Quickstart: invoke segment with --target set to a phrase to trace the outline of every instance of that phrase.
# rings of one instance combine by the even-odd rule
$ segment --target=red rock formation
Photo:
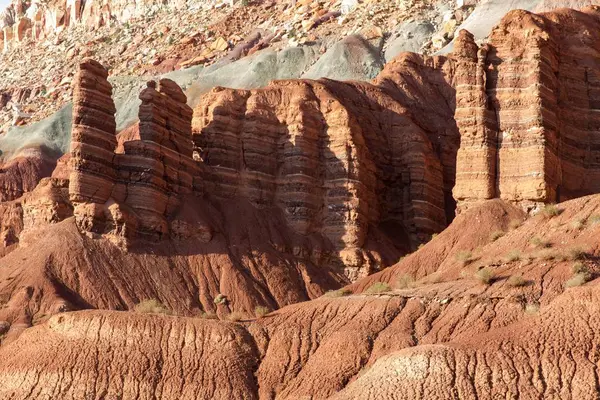
[[[598,84],[594,66],[596,62],[595,55],[600,38],[597,34],[600,24],[598,8],[594,7],[583,11],[565,10],[538,15],[523,11],[514,11],[508,14],[490,36],[488,48],[480,50],[478,65],[474,65],[467,86],[457,86],[457,101],[463,107],[458,107],[456,117],[461,129],[461,147],[458,156],[457,184],[454,193],[459,203],[459,208],[464,208],[474,201],[497,197],[521,204],[525,209],[532,210],[545,203],[558,202],[600,191],[597,139],[595,134]],[[477,87],[486,82],[485,96]],[[582,34],[579,43],[572,38]]]
[[[160,80],[157,87],[155,82],[149,82],[147,88],[139,95],[142,102],[140,109],[139,140],[131,140],[123,143],[123,152],[116,155],[117,141],[115,134],[114,105],[111,96],[111,87],[107,80],[108,73],[101,65],[91,60],[84,60],[75,79],[72,144],[70,163],[72,167],[70,178],[70,193],[78,226],[84,230],[106,233],[112,230],[126,236],[139,232],[149,236],[164,235],[169,233],[168,218],[173,217],[179,207],[181,198],[194,192],[194,182],[200,182],[199,167],[192,157],[191,120],[193,111],[186,104],[186,97],[175,83],[167,79]]]
[[[204,166],[204,186],[206,192],[225,198],[243,196],[259,207],[278,206],[283,208],[289,224],[301,234],[319,234],[328,238],[336,247],[344,264],[368,271],[368,256],[361,252],[373,227],[386,225],[407,231],[414,246],[442,229],[453,216],[454,204],[450,193],[454,184],[454,161],[458,143],[458,132],[454,123],[453,89],[443,75],[451,75],[452,63],[447,59],[405,55],[389,65],[374,83],[344,83],[327,80],[315,81],[278,81],[263,89],[249,91],[214,89],[196,109],[193,126],[196,148]],[[420,101],[430,91],[440,95],[438,102]],[[406,97],[407,86],[415,89],[412,100]],[[358,271],[349,272],[355,278]]]
[[[112,98],[112,89],[107,80],[108,72],[98,63],[87,58],[80,64],[80,68],[74,79],[73,108],[73,121],[70,164],[72,171],[70,175],[70,197],[75,209],[74,213],[78,224],[82,229],[104,231],[105,211],[104,206],[109,199],[112,192],[116,177],[116,172],[113,161],[116,144],[115,132],[116,126],[114,115],[116,111]]]
[[[186,98],[182,91],[173,81],[161,79],[157,91],[155,82],[150,82],[145,90],[140,95],[141,103],[139,117],[140,140],[128,141],[124,143],[124,154],[118,155],[115,161],[120,175],[120,182],[115,188],[113,195],[117,202],[123,201],[137,212],[141,224],[140,229],[163,234],[168,234],[167,217],[172,216],[179,205],[181,197],[193,193],[194,181],[200,179],[198,166],[192,158],[191,124],[192,110],[186,103]]]

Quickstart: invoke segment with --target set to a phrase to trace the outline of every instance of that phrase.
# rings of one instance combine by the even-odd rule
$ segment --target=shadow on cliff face
[[[79,232],[72,217],[53,225],[31,227],[20,235],[20,246],[0,260],[0,320],[11,321],[15,336],[42,316],[66,311],[90,308],[116,310],[128,310],[146,299],[156,299],[179,315],[193,316],[212,311],[223,318],[233,312],[241,312],[251,317],[259,306],[274,310],[283,306],[313,299],[348,282],[342,275],[320,265],[318,257],[327,255],[327,245],[314,235],[303,237],[289,230],[280,210],[272,208],[260,210],[244,199],[227,201],[189,196],[171,220],[179,235],[159,242],[134,240],[125,252],[117,237]],[[215,304],[218,295],[223,295],[226,300]]]

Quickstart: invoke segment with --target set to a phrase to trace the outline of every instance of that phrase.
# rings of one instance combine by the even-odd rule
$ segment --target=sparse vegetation
[[[456,254],[456,260],[462,264],[462,266],[466,266],[468,264],[473,260],[472,257],[472,253],[469,251],[461,251]]]
[[[270,311],[267,307],[261,306],[257,306],[255,309],[255,315],[257,318],[261,318],[268,314]]]
[[[540,307],[538,303],[527,303],[525,306],[525,312],[530,315],[537,315],[539,312]]]
[[[140,302],[134,306],[134,311],[140,313],[150,313],[163,314],[170,315],[172,312],[164,305],[156,299],[149,299]]]
[[[214,299],[214,304],[224,304],[227,302],[227,298],[226,296],[222,294],[218,294]]]
[[[205,319],[218,319],[218,318],[217,314],[209,311],[205,312],[203,312],[200,314],[200,318]]]
[[[551,242],[538,236],[535,236],[530,240],[531,244],[538,248],[548,248],[552,246]]]
[[[227,319],[231,321],[236,322],[246,319],[247,319],[247,316],[243,313],[234,311],[227,315]]]
[[[431,240],[435,239],[438,235],[438,233],[435,233],[431,235],[431,239],[429,240]]]
[[[587,221],[589,224],[594,225],[600,224],[600,214],[594,214],[589,217]]]
[[[422,243],[417,247],[417,251],[418,250],[422,249],[425,245],[426,244]]]
[[[378,294],[391,291],[391,289],[390,285],[384,282],[376,282],[369,287],[369,288],[364,291],[364,293],[369,294]]]
[[[498,230],[493,232],[490,234],[490,241],[494,242],[504,236],[505,233],[502,231]]]
[[[580,260],[581,260],[585,258],[587,254],[583,249],[579,248],[570,248],[568,252],[568,259],[573,261]]]
[[[345,288],[341,288],[341,289],[329,291],[324,294],[325,297],[334,298],[344,297],[349,295],[353,293],[350,290]]]
[[[585,220],[583,219],[578,219],[574,221],[573,220],[572,225],[573,229],[578,230],[582,230],[585,226]]]
[[[516,250],[511,250],[506,256],[506,261],[509,262],[513,262],[518,261],[521,259],[521,255],[520,251]]]
[[[408,274],[404,274],[399,277],[396,281],[395,287],[398,289],[404,289],[409,288],[413,286],[415,282],[415,280],[413,276]]]
[[[588,272],[580,272],[572,275],[572,276],[565,284],[565,288],[570,288],[580,286],[584,284],[590,280],[592,275]]]
[[[521,287],[526,286],[528,282],[521,276],[519,275],[511,275],[507,281],[507,285],[511,287]]]
[[[551,250],[542,250],[544,251],[540,251],[535,254],[535,258],[546,261],[553,260],[558,258],[560,259],[559,255],[560,254],[555,251]]]
[[[541,215],[546,219],[550,219],[557,216],[561,214],[562,210],[561,210],[554,204],[548,204],[541,210],[540,215]]]
[[[588,267],[584,264],[582,262],[578,261],[579,262],[575,262],[572,267],[571,270],[573,274],[584,273],[589,273],[589,271]]]
[[[475,275],[476,279],[481,283],[487,285],[491,284],[494,278],[494,273],[490,268],[486,267],[485,267],[478,270]]]
[[[517,229],[522,225],[523,221],[518,219],[512,219],[509,224],[509,228],[512,230]]]

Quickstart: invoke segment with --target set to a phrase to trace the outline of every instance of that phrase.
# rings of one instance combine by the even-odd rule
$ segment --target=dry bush
[[[141,313],[149,313],[164,314],[169,315],[173,312],[170,310],[159,301],[156,299],[149,299],[140,302],[134,306],[134,311]]]
[[[561,260],[563,256],[562,254],[552,250],[545,250],[537,252],[536,251],[535,258],[537,259],[547,261],[557,259]]]
[[[505,233],[502,231],[498,230],[493,232],[490,234],[490,241],[494,242],[500,238],[504,236]]]
[[[528,281],[523,278],[522,276],[518,275],[511,275],[507,281],[507,285],[511,287],[522,287],[527,285]]]
[[[267,307],[261,306],[257,306],[255,309],[255,315],[257,318],[261,318],[268,314],[270,311]]]
[[[509,224],[509,228],[512,230],[517,229],[521,226],[522,226],[523,222],[522,220],[516,219],[512,219]]]
[[[476,279],[481,283],[487,285],[491,284],[494,278],[494,272],[489,268],[485,267],[478,270],[475,275]]]
[[[600,214],[595,214],[591,216],[590,216],[587,221],[589,224],[594,225],[600,224]]]
[[[413,276],[409,274],[404,274],[399,277],[396,281],[395,287],[398,289],[405,289],[410,288],[414,286],[415,280]]]
[[[572,228],[576,230],[580,230],[584,229],[586,220],[582,219],[578,219],[572,222]]]
[[[579,248],[572,248],[568,250],[568,259],[573,261],[580,260],[584,259],[585,258],[587,254],[583,249]]]
[[[573,274],[584,273],[589,273],[589,270],[587,266],[581,262],[577,261],[579,262],[575,262],[572,267],[571,270]]]
[[[525,305],[525,312],[530,315],[537,315],[539,312],[540,307],[538,303],[529,303]]]
[[[456,255],[456,259],[462,266],[466,266],[467,265],[471,262],[473,261],[472,254],[470,251],[459,251]]]
[[[530,240],[531,244],[538,248],[549,248],[552,246],[551,242],[545,239],[538,237],[540,236],[535,236]]]
[[[352,290],[351,292],[350,290],[345,288],[341,288],[341,289],[329,291],[324,294],[325,297],[332,298],[336,298],[348,296],[352,294]]]
[[[235,311],[227,315],[227,319],[230,321],[236,322],[247,319],[247,317],[244,313]]]
[[[562,210],[558,208],[555,204],[548,204],[541,210],[540,215],[546,219],[550,219],[557,216],[561,214]]]
[[[565,284],[565,288],[570,288],[580,286],[584,284],[590,280],[592,275],[588,272],[581,272],[579,273],[575,273]]]
[[[378,294],[391,291],[391,289],[390,285],[384,282],[376,282],[373,284],[363,292],[366,294]]]
[[[520,251],[516,250],[511,250],[506,256],[506,261],[509,262],[519,261],[521,259],[521,255]]]
[[[218,319],[218,318],[217,314],[209,311],[205,312],[203,312],[200,314],[200,318],[205,319]]]

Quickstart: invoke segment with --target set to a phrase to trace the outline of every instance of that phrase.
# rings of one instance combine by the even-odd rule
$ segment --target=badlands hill
[[[4,20],[4,64],[26,51],[44,51],[70,39],[81,47],[67,61],[72,68],[56,97],[26,95],[32,105],[43,105],[45,112],[25,117],[0,137],[3,167],[0,176],[0,399],[300,399],[357,399],[594,398],[598,397],[597,287],[600,219],[598,104],[600,93],[600,8],[582,1],[560,4],[583,9],[556,8],[559,2],[535,1],[363,4],[347,10],[347,3],[311,2],[196,6],[110,3],[12,4],[13,21]],[[145,33],[187,32],[183,27],[160,28],[172,16],[196,18],[209,28],[188,43],[183,37],[160,48],[176,57],[144,54],[144,38],[115,56],[107,50],[120,44],[120,33],[153,24]],[[108,36],[98,48],[80,41],[97,30]],[[13,105],[24,100],[7,79],[6,97]],[[227,29],[239,31],[239,41],[221,40]],[[398,40],[425,54],[398,52]],[[334,24],[348,30],[340,38]]]

